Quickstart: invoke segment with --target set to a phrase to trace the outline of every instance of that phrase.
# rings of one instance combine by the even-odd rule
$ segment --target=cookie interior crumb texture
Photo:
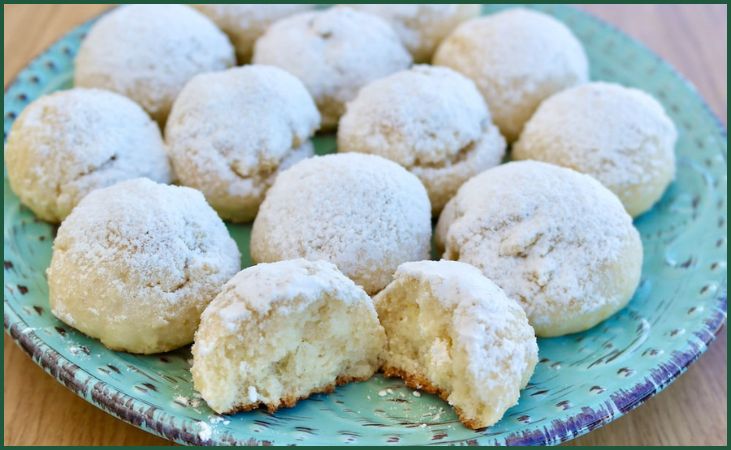
[[[164,185],[140,178],[121,182],[110,187],[96,190],[85,197],[60,226],[54,242],[51,264],[47,272],[51,310],[57,318],[87,335],[98,339],[110,349],[146,354],[169,351],[192,342],[203,309],[217,295],[224,283],[240,269],[240,254],[222,221],[206,203],[201,193],[190,188]]]
[[[562,167],[535,161],[522,161],[508,163],[488,170],[466,182],[441,214],[436,231],[436,243],[446,249],[442,257],[473,264],[523,306],[538,336],[558,336],[588,329],[615,313],[627,304],[639,283],[643,256],[640,236],[618,198],[593,178]]]
[[[231,413],[265,407],[271,412],[283,407],[292,407],[299,400],[319,392],[331,392],[337,384],[369,379],[379,367],[379,355],[386,339],[369,296],[328,262],[298,259],[253,266],[242,271],[227,283],[221,292],[205,311],[195,339],[192,370],[194,385],[212,409],[220,413]]]
[[[380,321],[385,329],[388,341],[384,355],[383,371],[388,376],[400,376],[410,387],[437,394],[454,407],[461,421],[470,428],[480,428],[492,425],[502,417],[506,410],[517,403],[521,390],[528,383],[537,362],[538,349],[534,332],[519,304],[506,296],[500,288],[482,275],[475,267],[463,263],[443,260],[404,263],[398,269],[392,282],[374,298]]]

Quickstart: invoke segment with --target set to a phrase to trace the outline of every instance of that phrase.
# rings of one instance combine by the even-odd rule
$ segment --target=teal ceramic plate
[[[56,320],[49,311],[45,270],[50,260],[54,228],[40,221],[21,205],[4,178],[4,322],[6,330],[33,359],[64,385],[103,410],[152,433],[183,444],[554,444],[584,434],[626,413],[666,387],[705,351],[726,318],[727,254],[726,194],[727,148],[725,132],[693,88],[657,56],[608,25],[570,7],[545,5],[538,7],[567,24],[583,42],[591,59],[592,79],[615,81],[649,91],[662,102],[679,129],[677,178],[656,208],[635,221],[644,242],[645,256],[641,285],[629,306],[609,320],[584,333],[539,341],[540,362],[518,405],[509,410],[498,424],[478,432],[462,427],[447,404],[427,394],[416,397],[398,381],[377,376],[368,382],[345,385],[329,395],[318,395],[273,415],[258,411],[223,417],[214,414],[192,390],[188,349],[155,356],[139,356],[113,352]],[[4,136],[23,107],[42,94],[70,86],[74,56],[89,23],[70,32],[27,66],[4,94]],[[230,226],[248,265],[249,226]],[[335,141],[327,136],[318,139],[318,152],[333,151]],[[501,7],[489,6],[486,13]]]

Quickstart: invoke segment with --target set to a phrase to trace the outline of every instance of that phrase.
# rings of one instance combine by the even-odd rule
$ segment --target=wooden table
[[[4,443],[8,445],[164,445],[168,442],[121,422],[77,397],[42,371],[6,335],[4,343]],[[585,445],[660,445],[727,444],[727,344],[725,327],[716,341],[702,358],[664,392],[624,417],[571,443]],[[696,85],[717,115],[726,123],[727,93],[727,26],[725,5],[592,5],[582,7],[607,20],[642,41],[671,63]],[[106,8],[102,5],[5,5],[4,14],[5,85],[35,55],[68,30]]]

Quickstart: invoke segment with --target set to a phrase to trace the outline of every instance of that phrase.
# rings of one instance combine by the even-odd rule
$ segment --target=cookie
[[[266,407],[270,413],[282,407],[292,407],[299,400],[319,392],[331,392],[337,384],[369,379],[378,368],[380,352],[384,344],[384,334],[371,300],[366,293],[329,263],[321,261],[312,262],[299,259],[252,266],[240,272],[224,286],[222,291],[204,312],[192,351],[193,357],[192,371],[194,387],[217,413],[231,413]]]
[[[538,349],[535,334],[519,304],[506,296],[504,292],[474,267],[463,263],[443,260],[403,263],[397,270],[393,281],[374,298],[378,316],[388,337],[383,357],[383,371],[386,376],[402,377],[409,387],[437,394],[455,408],[457,415],[466,426],[475,429],[489,426],[500,420],[506,410],[517,403],[521,390],[528,383],[537,362]]]
[[[437,243],[445,247],[443,258],[471,263],[523,306],[538,336],[546,337],[563,335],[588,329],[625,307],[639,284],[643,255],[642,244],[629,216],[616,196],[592,177],[561,167],[536,161],[521,161],[505,164],[488,170],[466,182],[442,212],[436,230]]]
[[[447,66],[467,76],[476,83],[493,114],[493,120],[510,143],[517,139],[523,126],[543,100],[557,92],[588,80],[588,64],[586,55],[580,43],[567,27],[549,15],[521,8],[516,8],[470,20],[461,24],[441,43],[435,54],[433,61],[435,65]]]
[[[254,64],[269,64],[285,69],[300,79],[315,99],[322,117],[322,129],[336,129],[339,118],[343,114],[346,102],[353,99],[360,88],[369,82],[408,67],[411,63],[411,57],[392,28],[382,19],[374,15],[357,11],[351,8],[338,6],[329,9],[297,14],[280,20],[271,25],[255,44],[253,60]]]
[[[86,194],[96,189],[106,187],[123,180],[144,177],[163,183],[169,183],[172,176],[164,144],[157,124],[134,102],[120,95],[105,90],[74,88],[41,97],[27,106],[12,126],[4,154],[10,185],[23,204],[29,207],[39,218],[52,223],[61,222]]]
[[[94,24],[80,46],[75,62],[74,81],[76,86],[108,89],[126,96],[137,102],[160,124],[164,123],[173,101],[188,80],[199,73],[222,70],[235,64],[234,50],[227,37],[206,17],[188,6],[170,4],[146,5],[138,4],[118,7],[102,17]]]
[[[455,28],[462,22],[480,15],[480,5],[473,4],[354,4],[350,7],[382,17],[390,23],[417,63],[429,63],[438,44]]]
[[[47,272],[51,311],[60,320],[89,336],[98,339],[109,349],[146,354],[169,351],[192,342],[202,311],[219,292],[224,283],[240,270],[240,256],[236,245],[224,225],[199,192],[189,188],[158,184],[146,179],[138,178],[93,191],[86,196],[60,226],[54,242],[51,263]]]
[[[387,284],[398,265],[404,262],[429,258],[431,236],[431,209],[426,191],[416,177],[395,163],[378,156],[354,153],[345,153],[311,158],[300,162],[280,174],[269,191],[254,222],[250,245],[252,258],[258,262],[271,262],[302,257],[309,260],[324,260],[334,263],[343,273],[365,289],[367,293],[374,294]]]
[[[302,83],[284,70],[272,66],[249,65],[223,71],[197,75],[187,84],[174,103],[166,128],[166,140],[170,149],[171,160],[181,184],[201,190],[210,204],[222,218],[235,222],[244,222],[253,220],[266,192],[280,171],[313,154],[314,148],[310,140],[319,125],[320,117],[314,102]]]
[[[674,149],[677,137],[675,126],[658,102],[645,92],[611,83],[595,82],[572,88],[556,94],[544,101],[530,120],[512,150],[512,157],[517,160],[528,159],[542,161],[570,168],[594,177],[617,195],[631,216],[637,216],[650,209],[661,197],[675,176],[675,158]]]
[[[311,9],[315,5],[301,4],[198,4],[192,6],[211,19],[220,29],[226,33],[234,46],[239,64],[246,64],[250,61],[255,41],[263,34],[269,25],[282,18]]]
[[[355,99],[348,103],[346,113],[341,120],[337,135],[339,152],[359,152],[379,155],[398,163],[417,176],[425,186],[430,198],[433,214],[437,215],[446,203],[467,179],[501,162],[506,145],[496,126],[492,122],[488,108],[472,81],[448,68],[418,65],[410,69],[374,81],[362,88]]]

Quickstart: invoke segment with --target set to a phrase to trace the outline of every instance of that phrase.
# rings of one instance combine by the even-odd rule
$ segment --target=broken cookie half
[[[387,342],[382,369],[385,375],[401,377],[408,386],[437,394],[452,405],[460,419],[467,426],[474,429],[490,426],[500,420],[506,410],[517,403],[521,389],[525,387],[535,368],[538,350],[535,334],[521,307],[477,269],[467,264],[450,261],[421,261],[405,263],[399,266],[392,282],[374,298],[380,321],[386,332]]]
[[[203,313],[192,351],[193,357],[192,373],[194,385],[211,408],[219,413],[231,413],[265,407],[272,413],[280,407],[291,407],[299,400],[316,393],[332,391],[337,384],[369,379],[380,366],[379,354],[384,345],[385,337],[372,302],[364,290],[342,274],[333,264],[322,261],[313,262],[297,259],[257,265],[241,271],[225,285],[222,291]]]

